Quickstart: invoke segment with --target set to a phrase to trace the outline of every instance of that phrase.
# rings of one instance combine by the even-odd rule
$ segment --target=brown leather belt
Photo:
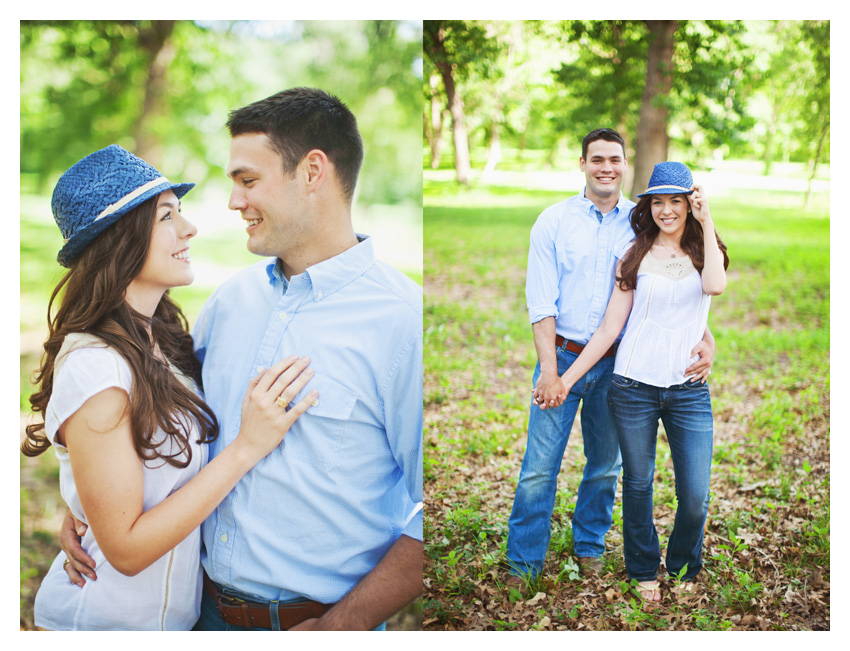
[[[268,603],[246,601],[220,591],[204,571],[203,582],[204,590],[212,597],[223,620],[228,624],[240,626],[250,629],[255,628],[272,628],[271,616]],[[278,604],[278,615],[281,630],[287,630],[310,618],[318,618],[335,604],[324,604],[313,601],[305,601],[288,604]]]
[[[556,335],[556,347],[560,348],[566,343],[565,349],[574,353],[579,354],[583,351],[584,347],[559,335]],[[615,342],[606,353],[602,355],[603,358],[615,356],[617,351],[618,343]]]

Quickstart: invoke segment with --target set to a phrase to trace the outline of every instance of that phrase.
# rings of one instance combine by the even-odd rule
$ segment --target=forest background
[[[46,334],[47,302],[63,271],[55,259],[62,242],[50,210],[50,194],[59,175],[80,158],[112,143],[119,144],[150,162],[171,179],[198,184],[183,200],[184,214],[199,229],[192,248],[195,283],[172,291],[191,324],[210,292],[226,278],[257,260],[245,247],[244,225],[237,213],[226,209],[231,186],[224,173],[230,142],[224,125],[229,111],[293,86],[315,86],[339,96],[357,117],[365,152],[352,214],[356,231],[373,235],[377,255],[422,284],[421,166],[422,42],[421,21],[24,21],[20,24],[20,383],[19,402],[21,437],[27,420],[32,375],[37,368]],[[20,628],[32,628],[32,600],[49,565],[58,551],[57,531],[65,510],[58,491],[58,464],[52,451],[35,458],[20,457]],[[387,623],[389,629],[418,629],[421,625],[421,603],[415,603]]]
[[[829,21],[623,21],[426,21],[423,126],[425,293],[425,503],[426,515],[425,630],[821,630],[830,628],[830,283],[829,279],[830,29]],[[622,557],[622,517],[619,492],[602,573],[583,577],[572,554],[571,518],[584,460],[578,418],[562,464],[547,563],[542,576],[521,591],[505,589],[507,525],[525,445],[535,353],[523,295],[529,231],[541,210],[582,190],[581,140],[591,129],[612,126],[625,136],[630,168],[623,190],[631,198],[645,187],[654,164],[667,159],[687,163],[707,192],[716,226],[728,247],[731,261],[727,292],[713,300],[709,324],[718,344],[710,383],[715,417],[715,445],[703,571],[696,585],[666,580],[660,606],[644,605],[625,575]],[[677,502],[669,450],[661,427],[654,490],[655,515],[663,550]]]

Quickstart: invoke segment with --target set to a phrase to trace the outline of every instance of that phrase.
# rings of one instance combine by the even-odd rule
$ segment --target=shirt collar
[[[371,236],[357,233],[358,244],[335,256],[310,267],[301,274],[294,276],[288,282],[282,270],[282,261],[278,258],[271,259],[266,268],[270,281],[281,283],[282,291],[286,292],[290,282],[302,277],[306,278],[311,284],[314,299],[318,300],[333,293],[363,274],[374,264],[375,258]]]
[[[585,197],[586,187],[581,191],[580,200],[584,205],[587,215],[596,219],[596,211],[599,210],[594,203]],[[627,200],[621,191],[618,202],[613,210],[608,214],[615,213],[619,213],[624,207],[624,205]],[[604,213],[602,217],[605,217]]]
[[[282,260],[279,258],[273,258],[267,263],[266,270],[269,278],[270,284],[274,285],[279,282],[282,288],[282,293],[285,293],[288,287],[288,281],[283,273],[282,264]]]

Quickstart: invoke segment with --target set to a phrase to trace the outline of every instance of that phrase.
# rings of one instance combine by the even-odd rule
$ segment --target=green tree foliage
[[[416,22],[370,21],[260,22],[251,21],[21,21],[21,173],[44,193],[58,174],[86,154],[114,142],[161,166],[166,159],[169,173],[199,180],[220,177],[228,151],[224,125],[229,111],[291,86],[319,86],[341,97],[357,115],[367,152],[358,193],[364,203],[421,202],[421,185],[418,149],[421,108],[421,26]]]
[[[574,106],[559,119],[559,123],[573,140],[580,140],[588,132],[601,126],[613,128],[625,134],[632,134],[636,132],[640,106],[640,95],[646,71],[639,63],[646,60],[647,32],[641,21],[569,21],[564,23],[561,39],[565,46],[573,46],[578,55],[575,60],[561,65],[554,73],[556,78],[576,100]]]
[[[756,68],[753,74],[758,100],[750,109],[760,122],[760,127],[747,136],[750,150],[759,155],[765,164],[765,174],[769,174],[771,163],[776,160],[810,161],[815,158],[821,136],[829,130],[829,21],[764,21],[753,26],[748,36],[756,56]],[[828,159],[828,139],[824,144],[823,153]]]
[[[489,38],[485,28],[473,21],[441,20],[437,21],[425,21],[423,35],[423,52],[441,79],[447,105],[452,117],[452,131],[455,155],[456,180],[462,184],[468,183],[469,157],[464,105],[459,86],[475,71],[487,77],[494,68],[493,63],[500,46],[496,40]]]
[[[502,45],[492,56],[483,74],[472,73],[467,83],[470,100],[468,104],[475,113],[469,117],[470,127],[478,131],[477,138],[489,144],[488,169],[492,169],[501,157],[501,139],[503,135],[516,146],[516,157],[521,160],[526,148],[548,149],[551,157],[561,137],[565,103],[570,98],[556,84],[551,72],[563,59],[563,52],[548,46],[549,39],[558,38],[555,24],[543,21],[490,21],[485,24],[489,40]]]
[[[774,159],[788,155],[793,126],[785,117],[794,111],[793,107],[800,103],[800,98],[805,95],[810,75],[805,70],[810,63],[804,58],[799,37],[799,24],[791,21],[765,21],[751,30],[749,35],[756,58],[758,72],[753,77],[760,92],[750,109],[762,115],[760,126],[753,134],[757,137],[746,152],[759,155],[764,164],[764,174],[769,176]]]
[[[21,171],[37,174],[38,189],[44,191],[51,176],[97,148],[113,143],[132,149],[158,166],[167,155],[170,170],[180,173],[180,162],[192,155],[207,159],[202,129],[192,128],[216,110],[217,98],[245,87],[238,77],[228,79],[216,75],[227,54],[218,47],[204,47],[202,29],[187,21],[25,21],[21,27]]]
[[[746,101],[753,90],[749,75],[753,57],[743,39],[746,27],[741,21],[684,21],[675,36],[676,42],[674,57],[674,91],[671,103],[681,127],[677,140],[681,145],[692,147],[695,153],[703,153],[719,146],[732,146],[740,140],[740,135],[753,128],[754,120],[746,112]]]
[[[458,93],[462,94],[465,124],[475,163],[492,162],[497,136],[504,151],[513,146],[520,157],[527,147],[547,153],[542,163],[556,164],[556,155],[566,144],[572,157],[582,137],[593,128],[607,125],[623,132],[629,145],[633,171],[637,166],[639,132],[646,138],[650,128],[639,124],[642,114],[662,114],[661,151],[690,163],[711,166],[717,158],[746,157],[800,162],[829,161],[829,21],[612,21],[440,21],[448,35],[475,33],[497,47],[486,53],[455,45],[453,74]],[[439,151],[439,122],[431,119],[448,111],[440,82],[435,87],[425,74],[426,127],[432,152]],[[672,46],[651,72],[649,62],[651,49],[658,46],[664,28],[673,25]],[[669,89],[645,93],[650,72],[669,77]],[[425,48],[428,57],[428,30],[438,24],[426,22]]]
[[[802,43],[811,54],[813,72],[812,83],[808,85],[808,91],[800,111],[803,126],[799,139],[803,146],[803,152],[811,165],[808,188],[805,199],[807,205],[811,192],[811,183],[814,178],[819,162],[829,159],[830,108],[830,30],[829,21],[803,21],[801,28]]]
[[[574,138],[578,139],[593,128],[604,125],[619,129],[637,149],[635,184],[642,187],[651,172],[652,163],[667,157],[668,139],[673,135],[680,146],[695,156],[735,140],[738,133],[752,127],[752,122],[745,114],[744,72],[751,59],[740,39],[744,26],[738,21],[571,21],[564,24],[565,39],[579,46],[579,57],[575,62],[562,65],[556,76],[579,100],[570,115]],[[653,47],[662,46],[666,31],[672,32],[672,46],[661,52],[654,51]],[[668,119],[675,114],[678,129],[671,135]]]

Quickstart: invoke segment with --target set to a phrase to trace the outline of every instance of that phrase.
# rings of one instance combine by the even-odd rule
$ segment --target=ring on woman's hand
[[[70,561],[70,560],[66,558],[63,563],[63,570],[65,570]]]
[[[284,399],[282,395],[280,396],[279,396],[276,402],[277,406],[281,408],[286,409],[287,408],[289,403]]]

